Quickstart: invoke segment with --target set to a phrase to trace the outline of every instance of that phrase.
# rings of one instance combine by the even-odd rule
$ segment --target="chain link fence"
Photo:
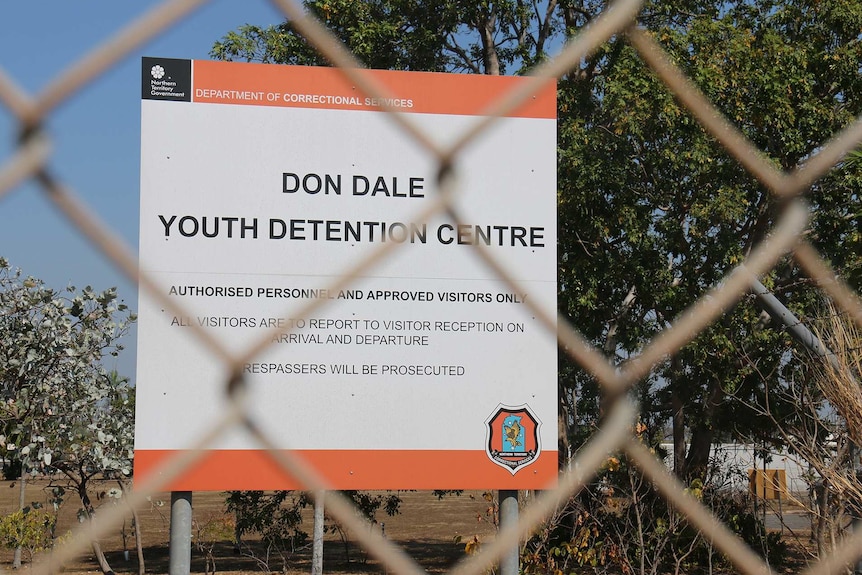
[[[672,353],[686,345],[747,293],[753,279],[769,272],[779,259],[789,254],[826,294],[859,323],[862,319],[862,304],[802,234],[810,212],[802,196],[812,183],[826,174],[862,140],[862,118],[822,145],[802,166],[788,173],[781,171],[716,110],[651,37],[633,24],[641,6],[637,0],[618,0],[573,38],[556,57],[533,70],[537,80],[499,98],[488,117],[445,148],[397,113],[392,118],[436,160],[442,175],[467,144],[495,123],[495,117],[514,109],[540,87],[543,78],[559,77],[612,36],[623,35],[679,100],[749,173],[787,206],[767,239],[715,287],[633,358],[618,369],[563,318],[542,317],[547,329],[556,330],[559,343],[583,369],[592,374],[609,397],[619,397],[601,428],[579,452],[556,489],[542,493],[522,512],[518,524],[503,528],[481,554],[469,557],[453,569],[453,575],[477,575],[484,572],[539,526],[557,507],[586,485],[614,450],[626,452],[660,493],[723,552],[741,573],[769,573],[768,565],[691,495],[658,458],[632,436],[638,412],[624,393]],[[14,155],[0,159],[0,212],[4,195],[26,180],[35,181],[66,218],[127,277],[158,298],[150,278],[139,274],[134,249],[118,240],[109,223],[97,219],[94,208],[81,201],[48,167],[52,157],[50,137],[39,129],[61,105],[140,46],[204,4],[201,0],[169,0],[120,32],[59,75],[39,94],[27,94],[0,66],[0,102],[16,119],[20,137]],[[157,479],[137,483],[129,503],[139,505],[196,462],[213,439],[230,426],[245,426],[277,464],[312,491],[325,487],[318,475],[300,459],[278,450],[247,414],[241,381],[224,381],[223,387],[231,402],[193,449],[176,457]],[[362,70],[351,54],[319,23],[305,14],[300,4],[283,0],[275,3],[309,41],[366,95],[383,96],[383,91]],[[335,495],[327,498],[327,512],[348,528],[369,553],[379,559],[389,571],[417,575],[425,571],[396,544],[363,526],[349,502]],[[95,527],[84,527],[46,562],[38,566],[38,572],[50,572],[88,548],[91,537],[102,536],[122,522],[123,509],[118,506],[102,513]],[[809,569],[810,574],[838,573],[861,554],[862,530],[857,530],[845,539],[832,555]],[[391,243],[342,274],[333,289],[348,285],[378,260],[388,257],[397,246]],[[451,199],[458,194],[457,180],[447,178],[438,182],[440,193],[432,215],[451,212]],[[231,372],[241,374],[240,365],[267,346],[268,339],[233,357],[222,349],[214,359],[232,367]],[[489,253],[475,245],[482,262],[492,267],[504,282],[515,285]],[[325,304],[322,299],[298,312],[306,316]],[[541,317],[541,310],[532,304],[532,312]]]

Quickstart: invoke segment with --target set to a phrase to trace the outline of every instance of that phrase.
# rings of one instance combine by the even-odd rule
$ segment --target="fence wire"
[[[404,115],[388,109],[399,126],[422,146],[443,173],[436,202],[422,215],[427,219],[440,212],[458,222],[452,199],[458,195],[457,175],[449,169],[463,148],[492,125],[497,117],[513,109],[539,89],[543,78],[558,78],[615,35],[623,35],[686,108],[741,166],[777,197],[787,199],[787,207],[766,240],[714,288],[644,348],[642,352],[618,369],[564,318],[549,318],[531,301],[526,302],[549,330],[555,330],[560,345],[582,368],[594,376],[610,396],[620,397],[672,353],[685,346],[748,292],[753,279],[769,272],[779,259],[789,254],[826,294],[862,326],[862,305],[853,290],[839,280],[824,258],[803,237],[810,209],[801,198],[804,191],[862,141],[862,117],[820,147],[801,167],[783,173],[714,107],[649,35],[634,24],[641,3],[637,0],[618,0],[568,42],[560,54],[533,71],[537,79],[499,97],[485,119],[444,147]],[[154,37],[187,16],[193,19],[203,0],[168,0],[130,25],[59,75],[39,94],[27,94],[0,66],[0,103],[14,116],[19,137],[16,151],[0,162],[0,211],[4,194],[27,180],[34,181],[71,223],[126,276],[178,315],[185,314],[175,301],[165,298],[146,275],[139,275],[135,250],[121,241],[104,220],[48,169],[52,157],[51,138],[40,129],[61,104]],[[453,575],[479,575],[539,526],[565,500],[579,491],[600,468],[611,451],[625,451],[665,498],[725,554],[743,574],[769,573],[769,566],[668,474],[666,466],[632,437],[638,409],[627,400],[619,400],[594,437],[578,452],[568,472],[562,474],[557,488],[543,492],[522,513],[518,524],[501,530],[493,543],[453,568]],[[235,376],[221,384],[230,402],[191,449],[175,457],[153,480],[137,481],[129,503],[138,506],[195,463],[218,436],[236,426],[243,426],[282,469],[312,491],[325,488],[325,482],[303,460],[278,449],[248,414],[240,366],[269,345],[268,335],[239,354],[231,354],[202,328],[194,333]],[[386,90],[362,71],[359,62],[323,25],[305,13],[301,3],[281,0],[273,2],[308,40],[366,95],[386,98]],[[361,545],[391,572],[421,574],[425,571],[395,543],[368,529],[348,501],[334,493],[327,494],[327,511],[356,537]],[[55,571],[89,547],[90,538],[103,536],[122,523],[125,509],[117,506],[104,510],[92,526],[83,525],[69,541],[33,570],[39,574]],[[838,573],[862,551],[862,529],[849,536],[834,553],[809,569],[812,574]],[[345,287],[399,247],[390,242],[343,273],[330,289]],[[475,246],[481,260],[512,288],[516,284],[488,251]],[[327,303],[317,299],[297,313],[305,317]]]

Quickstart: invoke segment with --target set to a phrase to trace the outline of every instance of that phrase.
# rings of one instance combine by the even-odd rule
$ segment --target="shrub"
[[[4,516],[0,520],[0,540],[5,548],[12,549],[20,547],[28,551],[31,560],[34,553],[51,548],[53,543],[52,535],[54,530],[56,518],[46,511],[29,509],[30,508]]]

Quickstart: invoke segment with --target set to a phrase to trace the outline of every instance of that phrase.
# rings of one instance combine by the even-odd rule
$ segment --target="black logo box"
[[[192,60],[182,59],[142,57],[141,95],[142,99],[180,101],[190,102],[192,89]]]

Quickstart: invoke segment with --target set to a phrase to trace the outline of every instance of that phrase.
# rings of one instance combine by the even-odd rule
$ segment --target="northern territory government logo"
[[[143,57],[142,62],[142,99],[151,100],[161,100],[190,102],[192,89],[192,64],[190,60],[163,58],[157,58]]]
[[[512,407],[500,404],[486,422],[486,453],[493,462],[507,469],[514,475],[517,471],[535,461],[541,450],[539,435],[540,422],[527,405]]]

